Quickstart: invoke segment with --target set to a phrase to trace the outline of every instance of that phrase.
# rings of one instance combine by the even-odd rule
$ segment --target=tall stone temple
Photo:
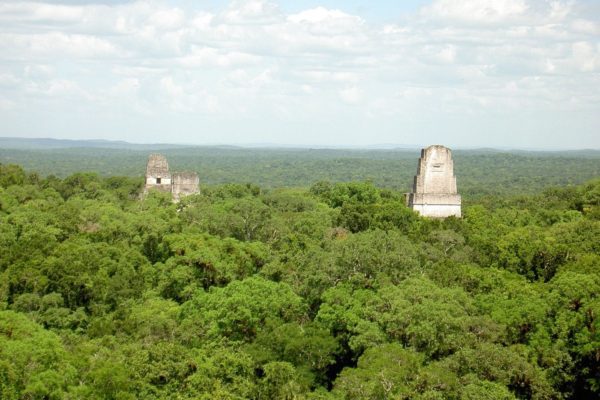
[[[144,194],[151,190],[157,190],[171,193],[174,202],[178,202],[184,196],[192,194],[199,193],[199,178],[196,172],[178,172],[170,173],[167,160],[162,154],[151,154],[148,158],[146,169]]]
[[[413,190],[408,196],[407,201],[409,207],[423,216],[438,218],[445,218],[450,216],[461,217],[461,197],[457,191],[456,178],[453,171],[453,162],[450,149],[440,145],[433,145],[421,150],[421,156],[418,163],[417,174],[414,179]]]

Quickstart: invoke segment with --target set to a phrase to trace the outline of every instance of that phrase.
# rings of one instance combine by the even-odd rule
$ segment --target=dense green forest
[[[504,169],[481,168],[466,174],[467,165],[490,165],[490,156],[455,154],[459,188],[486,189],[487,197],[466,196],[463,219],[436,220],[420,218],[405,206],[401,188],[409,185],[391,172],[405,161],[412,176],[418,155],[389,164],[388,160],[349,161],[360,171],[341,180],[372,177],[372,181],[338,182],[336,170],[319,171],[337,160],[314,164],[313,178],[332,177],[301,188],[279,188],[281,164],[274,164],[270,185],[235,183],[203,185],[200,193],[174,205],[166,194],[152,193],[140,200],[141,178],[78,173],[63,177],[27,172],[17,165],[0,164],[0,399],[12,399],[591,399],[600,397],[600,179],[564,187],[598,172],[598,158],[582,159],[580,168],[564,156],[493,155],[495,165],[505,165]],[[214,182],[236,173],[249,178],[241,160]],[[300,186],[309,178],[291,175],[285,181]],[[171,158],[173,168],[187,167],[182,161]],[[340,172],[353,170],[340,161]],[[552,183],[564,186],[535,190]],[[142,158],[135,168],[143,170]]]
[[[78,172],[96,172],[103,176],[117,176],[142,177],[149,152],[160,152],[167,157],[173,171],[189,170],[198,172],[203,183],[209,185],[251,182],[265,189],[287,187],[309,187],[322,179],[337,182],[370,181],[377,187],[397,190],[406,192],[410,189],[420,153],[417,149],[371,150],[252,148],[216,146],[199,147],[164,145],[135,145],[118,142],[61,141],[51,140],[44,141],[0,138],[0,162],[6,164],[14,163],[45,176],[52,174],[62,178]],[[489,195],[535,194],[548,187],[582,184],[600,175],[600,151],[529,152],[525,151],[469,150],[454,150],[453,155],[461,193],[468,200]],[[89,146],[85,147],[68,147],[64,146]]]

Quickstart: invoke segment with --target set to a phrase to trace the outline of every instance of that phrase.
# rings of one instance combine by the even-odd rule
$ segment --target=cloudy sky
[[[600,148],[600,0],[335,0],[261,0],[63,1],[29,2],[0,0],[0,136],[114,139],[145,143],[244,144],[254,143],[355,146],[381,144],[424,145],[438,143],[454,147],[569,148]]]

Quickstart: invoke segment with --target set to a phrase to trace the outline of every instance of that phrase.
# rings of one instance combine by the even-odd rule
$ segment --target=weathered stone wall
[[[145,177],[145,192],[151,189],[154,189],[167,192],[171,191],[172,179],[169,169],[168,163],[166,158],[159,154],[151,154],[148,159]]]
[[[181,197],[191,194],[199,193],[199,176],[194,172],[178,172],[171,174],[169,168],[167,160],[163,155],[157,154],[151,154],[148,159],[146,169],[144,195],[150,190],[157,190],[172,193],[173,201],[178,202]]]
[[[192,194],[199,193],[199,178],[196,172],[178,172],[177,173],[173,173],[172,178],[173,178],[172,191],[174,201],[179,201],[181,197],[183,197]]]
[[[417,174],[414,181],[413,190],[414,193],[422,193],[457,194],[456,179],[453,172],[453,162],[450,149],[439,145],[434,145],[422,150],[418,165]]]
[[[461,198],[457,191],[456,179],[453,170],[453,162],[450,149],[440,145],[434,145],[422,150],[417,169],[417,174],[414,179],[413,192],[408,195],[408,205],[415,211],[424,216],[442,218],[450,216],[461,217]]]
[[[148,158],[146,169],[146,176],[162,176],[169,175],[169,166],[166,157],[160,154],[151,154]]]

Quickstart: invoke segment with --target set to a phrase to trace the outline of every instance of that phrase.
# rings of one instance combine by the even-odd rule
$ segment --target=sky
[[[550,149],[600,148],[600,0],[407,0],[381,1],[341,0],[263,0],[57,1],[33,2],[0,0],[0,136],[123,140],[136,143],[255,144],[352,147],[386,145],[424,146],[437,143],[456,148],[483,147]]]

